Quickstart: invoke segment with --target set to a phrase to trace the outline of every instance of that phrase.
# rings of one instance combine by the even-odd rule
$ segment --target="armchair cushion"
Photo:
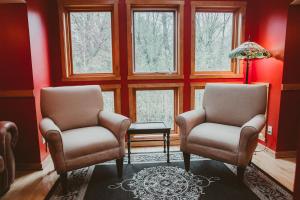
[[[237,152],[239,147],[240,135],[240,127],[231,126],[227,125],[212,123],[203,123],[193,128],[187,138],[187,142],[218,149],[221,149],[227,151],[233,152]]]
[[[243,125],[252,118],[258,114],[264,114],[266,107],[267,87],[264,85],[258,85],[236,84],[224,84],[210,83],[206,84],[203,101],[203,107],[206,113],[206,121],[208,122],[224,124],[241,127]]]
[[[103,127],[97,126],[81,128],[66,131],[62,132],[62,138],[63,148],[65,159],[72,159],[91,154],[114,148],[119,148],[119,144],[117,139],[111,131]]]
[[[71,129],[84,127],[91,126],[97,126],[98,122],[98,114],[100,110],[103,110],[103,102],[101,90],[100,86],[94,85],[90,85],[88,86],[75,86],[55,87],[43,88],[41,91],[41,109],[43,118],[48,118],[52,119],[57,126],[63,131]]]

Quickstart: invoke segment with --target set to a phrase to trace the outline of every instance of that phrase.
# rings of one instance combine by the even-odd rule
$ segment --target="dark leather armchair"
[[[13,150],[16,144],[18,136],[18,130],[16,125],[12,122],[4,121],[0,121],[0,195],[2,195],[9,190],[11,184],[14,180],[15,176],[15,162]]]

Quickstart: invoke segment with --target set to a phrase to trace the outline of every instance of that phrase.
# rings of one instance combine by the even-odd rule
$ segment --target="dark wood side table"
[[[170,137],[171,128],[167,127],[164,122],[139,122],[135,123],[132,123],[130,127],[127,132],[127,136],[128,158],[128,164],[130,164],[131,144],[133,142],[138,142],[163,141],[164,143],[164,153],[165,153],[167,148],[167,163],[169,163],[170,162],[169,157]],[[131,140],[131,137],[134,133],[135,135],[142,134],[163,134],[163,139],[143,140]]]

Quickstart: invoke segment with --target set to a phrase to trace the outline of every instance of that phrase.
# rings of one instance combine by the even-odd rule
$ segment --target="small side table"
[[[166,147],[167,149],[167,163],[169,163],[170,162],[169,157],[170,137],[171,128],[167,127],[164,122],[138,122],[136,123],[132,123],[130,127],[127,132],[127,136],[128,158],[128,164],[130,164],[131,144],[131,143],[135,142],[162,141],[164,142],[164,154],[166,151]],[[131,140],[131,135],[136,134],[134,135],[143,134],[159,134],[159,133],[163,134],[163,138],[162,140],[158,139],[154,140]]]

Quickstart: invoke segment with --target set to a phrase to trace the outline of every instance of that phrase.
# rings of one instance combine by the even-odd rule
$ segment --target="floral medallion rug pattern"
[[[209,191],[215,193],[223,193],[219,191],[217,185],[223,181],[222,174],[217,174],[217,176],[213,173],[198,173],[186,172],[183,168],[182,164],[183,160],[182,156],[180,152],[170,152],[171,162],[172,166],[166,164],[166,154],[158,152],[154,153],[148,153],[132,154],[132,165],[126,165],[126,156],[124,163],[125,174],[128,169],[134,170],[132,174],[119,181],[117,178],[108,183],[103,182],[101,186],[96,185],[96,190],[108,190],[106,191],[97,191],[100,193],[92,198],[87,198],[94,181],[93,177],[96,169],[100,167],[111,170],[110,173],[114,173],[115,169],[115,161],[106,162],[100,165],[88,167],[71,172],[68,176],[68,192],[63,194],[58,180],[45,199],[54,200],[71,200],[94,199],[115,199],[166,200],[184,200],[211,199],[206,193]],[[246,170],[244,180],[244,186],[257,197],[249,199],[274,200],[292,200],[292,194],[258,169],[255,165],[251,164]],[[205,158],[195,156],[191,156],[191,163],[211,161]],[[231,165],[220,163],[231,173],[236,174],[236,168]],[[105,193],[109,194],[116,193],[121,193],[121,197],[111,198],[110,195],[99,198],[99,194]],[[108,177],[113,176],[108,173]],[[143,165],[147,167],[138,167]],[[154,167],[152,163],[156,163]]]
[[[142,200],[183,200],[189,199],[190,200],[197,200],[201,194],[205,194],[204,189],[214,182],[220,180],[218,177],[213,177],[209,178],[199,175],[195,175],[182,169],[177,167],[165,166],[158,166],[144,169],[135,174],[131,179],[127,179],[117,184],[108,186],[109,189],[116,189],[120,188],[125,191],[129,191],[134,193],[134,198]]]

